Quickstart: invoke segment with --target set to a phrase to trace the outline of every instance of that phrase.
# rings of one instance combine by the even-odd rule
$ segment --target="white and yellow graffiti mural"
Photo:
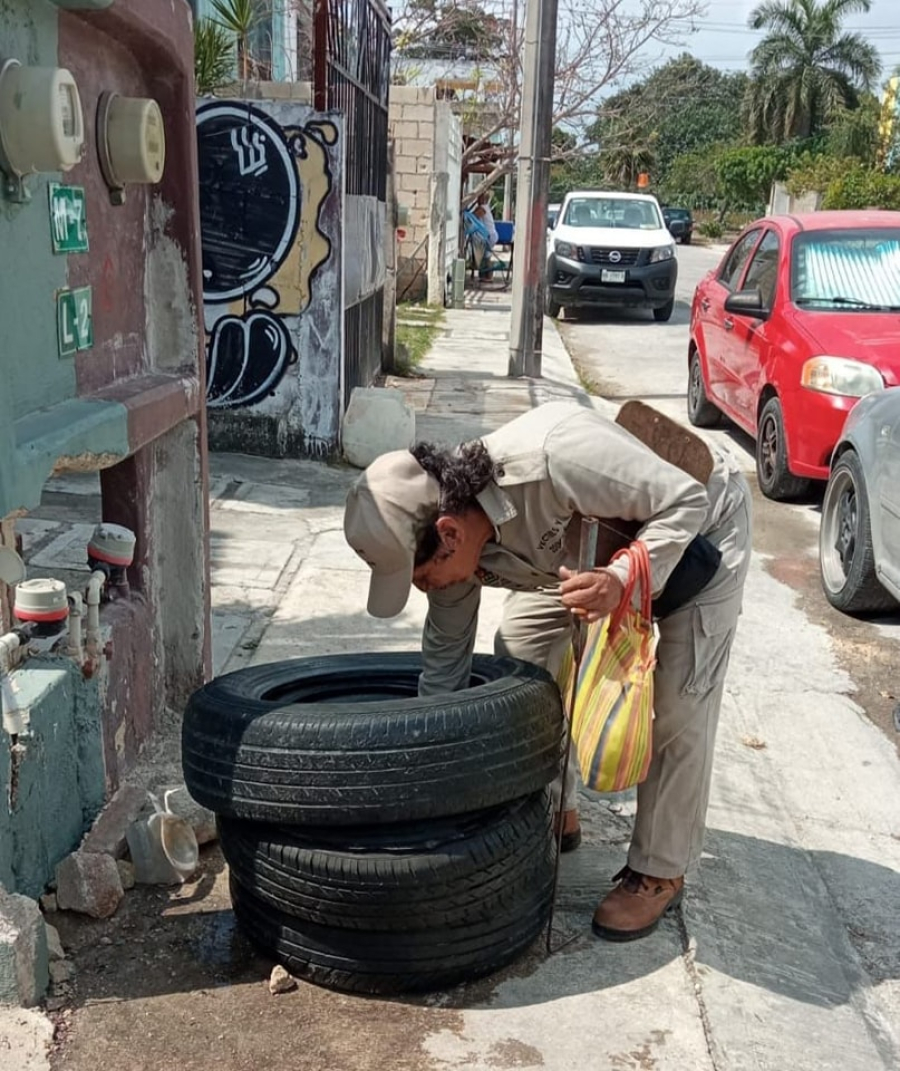
[[[207,404],[211,410],[250,409],[285,418],[299,406],[310,417],[330,426],[306,428],[312,438],[326,438],[336,430],[341,356],[341,121],[294,103],[212,100],[201,103],[197,111],[204,310],[207,339]]]

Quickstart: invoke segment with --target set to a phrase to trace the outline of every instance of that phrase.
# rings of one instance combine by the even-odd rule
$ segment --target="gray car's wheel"
[[[545,314],[552,319],[559,319],[562,309],[561,305],[557,302],[553,300],[548,291],[545,297]]]
[[[787,447],[781,405],[778,397],[772,397],[764,406],[757,426],[756,455],[757,478],[762,493],[768,498],[778,501],[787,501],[798,498],[808,491],[809,481],[790,473],[787,460]]]
[[[872,612],[894,608],[896,602],[877,579],[868,501],[862,465],[856,453],[851,450],[843,454],[835,464],[830,477],[823,502],[819,544],[820,572],[826,598],[836,609],[849,613]]]
[[[689,366],[689,380],[687,392],[687,412],[690,423],[694,426],[708,428],[715,427],[721,424],[723,414],[708,398],[706,391],[701,362],[699,354],[696,350],[691,355]]]

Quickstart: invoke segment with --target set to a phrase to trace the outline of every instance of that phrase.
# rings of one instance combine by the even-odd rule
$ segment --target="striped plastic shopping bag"
[[[602,620],[587,625],[577,682],[575,678],[575,660],[571,647],[566,654],[558,678],[561,694],[572,719],[572,740],[585,786],[601,792],[619,791],[640,783],[647,775],[652,753],[653,687],[656,642],[652,625],[650,569],[646,546],[638,540],[614,555],[612,560],[626,556],[630,566],[624,597],[618,609]],[[633,608],[635,589],[639,592],[639,610]]]

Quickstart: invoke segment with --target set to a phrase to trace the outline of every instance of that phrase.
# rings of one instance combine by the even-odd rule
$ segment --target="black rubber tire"
[[[692,236],[689,234],[682,237],[681,242],[684,245],[690,245],[692,241]]]
[[[809,491],[809,480],[793,475],[788,468],[786,442],[781,405],[778,397],[772,397],[765,404],[759,418],[756,439],[756,467],[758,484],[764,496],[776,501],[789,501],[799,498]]]
[[[689,365],[689,379],[686,398],[688,419],[692,425],[704,428],[718,427],[722,422],[723,414],[709,399],[706,392],[699,353],[695,350],[691,354]]]
[[[873,613],[896,608],[897,603],[879,581],[875,569],[868,499],[863,469],[857,454],[849,449],[834,464],[823,500],[819,542],[820,572],[823,590],[830,604],[844,613]]]
[[[554,846],[549,795],[545,790],[499,808],[469,816],[367,828],[310,830],[219,818],[221,849],[235,879],[261,901],[299,920],[323,926],[384,932],[473,925],[517,906],[534,884],[541,885],[552,872]]]
[[[552,319],[557,320],[559,319],[562,311],[562,306],[556,302],[548,295],[545,298],[545,314]]]
[[[668,322],[671,318],[674,308],[675,300],[673,296],[664,306],[652,309],[654,320],[659,323]]]
[[[328,988],[365,994],[396,995],[441,989],[487,975],[513,962],[535,941],[547,924],[552,890],[552,873],[544,883],[532,887],[514,907],[466,927],[438,927],[408,932],[375,932],[319,926],[299,920],[264,903],[231,876],[230,889],[235,916],[240,927],[259,950],[281,963],[294,976]]]
[[[448,695],[420,698],[416,693],[422,658],[409,653],[378,653],[302,659],[253,667],[220,677],[195,692],[188,703],[182,727],[182,757],[186,786],[195,800],[220,815],[283,824],[357,826],[424,819],[473,812],[505,803],[544,788],[558,773],[564,720],[558,689],[549,674],[531,663],[479,654],[473,658],[472,687]]]

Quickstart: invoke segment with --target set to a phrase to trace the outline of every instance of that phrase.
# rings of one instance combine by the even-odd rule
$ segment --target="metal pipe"
[[[85,658],[83,662],[83,668],[86,675],[91,676],[100,658],[100,624],[99,609],[102,592],[108,578],[107,572],[101,569],[95,569],[90,576],[87,588],[87,625],[85,635]]]
[[[68,624],[68,653],[76,662],[80,668],[84,660],[84,652],[82,622],[84,615],[84,601],[80,592],[68,592],[68,598],[70,609]]]
[[[548,954],[553,954],[552,939],[564,824],[562,820],[564,801],[561,795],[570,758],[572,743],[572,727],[580,669],[585,646],[587,625],[582,617],[576,615],[572,637],[573,659],[573,680],[566,717],[566,741],[561,766],[561,791],[558,823],[556,833],[556,845],[554,871],[546,944]],[[592,571],[596,565],[599,523],[596,518],[583,517],[581,522],[578,569],[579,573]]]

